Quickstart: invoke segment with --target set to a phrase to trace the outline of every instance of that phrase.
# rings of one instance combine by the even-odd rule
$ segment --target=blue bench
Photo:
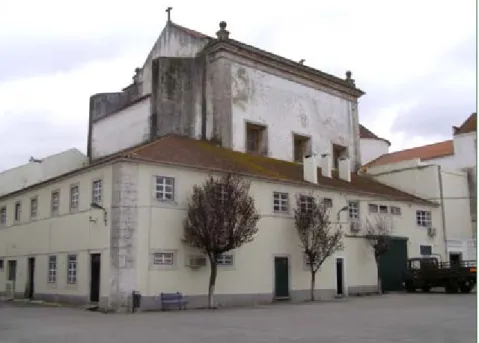
[[[161,304],[162,310],[165,310],[165,308],[170,307],[175,307],[181,310],[186,308],[187,301],[183,297],[182,293],[178,292],[174,293],[163,293],[163,291],[160,295]]]

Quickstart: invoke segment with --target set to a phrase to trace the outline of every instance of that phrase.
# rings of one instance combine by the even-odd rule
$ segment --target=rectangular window
[[[54,191],[51,195],[51,210],[52,214],[58,214],[59,210],[60,200],[60,192],[58,191]]]
[[[420,248],[420,254],[424,256],[427,256],[432,255],[432,246],[426,245],[421,245]]]
[[[359,202],[357,201],[350,201],[349,203],[348,201],[349,218],[353,220],[358,220],[359,218]]]
[[[331,198],[324,198],[323,201],[324,206],[327,208],[332,208],[333,206],[333,202]]]
[[[4,270],[4,260],[2,259],[0,259],[0,270]]]
[[[286,193],[274,192],[273,206],[274,212],[282,212],[284,213],[289,212],[289,200],[288,193]]]
[[[174,261],[174,253],[172,252],[161,252],[159,253],[154,253],[153,256],[153,264],[156,265],[173,265]]]
[[[5,206],[1,208],[0,209],[0,225],[6,225],[7,217],[7,210]]]
[[[225,201],[227,196],[227,192],[226,185],[224,184],[219,184],[218,186],[218,190],[219,194],[218,195],[222,203],[224,204]]]
[[[77,256],[75,255],[68,255],[67,258],[67,284],[76,284],[77,280]]]
[[[431,225],[431,212],[429,211],[416,210],[416,223],[418,226],[425,227],[430,227]]]
[[[401,209],[400,207],[392,206],[391,205],[390,210],[391,214],[396,215],[401,215]]]
[[[16,202],[15,205],[14,220],[16,221],[20,221],[21,217],[21,204],[20,202]]]
[[[57,275],[57,257],[55,256],[49,256],[48,259],[48,283],[56,283]],[[76,266],[75,268],[75,280],[76,278]]]
[[[379,212],[383,214],[387,214],[388,212],[388,206],[382,205],[380,205],[379,208]]]
[[[92,203],[99,204],[101,204],[102,200],[102,180],[94,180],[92,184]]]
[[[234,263],[234,259],[233,255],[223,254],[217,257],[217,264],[223,266],[232,266]]]
[[[30,216],[31,218],[35,218],[37,216],[38,206],[38,199],[39,198],[35,197],[31,199],[30,206]]]
[[[77,210],[79,205],[79,186],[77,185],[73,186],[71,186],[70,191],[70,210]]]
[[[267,155],[267,134],[266,127],[261,125],[254,125],[256,124],[246,123],[246,151],[250,153],[254,153],[258,154]]]
[[[304,136],[293,134],[293,144],[294,162],[303,162],[304,156],[309,154],[311,142],[310,144],[310,138]]]
[[[173,200],[174,198],[174,178],[168,177],[157,176],[156,179],[156,188],[155,192],[156,196],[156,199],[162,201],[169,200]]]
[[[378,205],[374,204],[369,204],[368,207],[370,213],[378,213],[379,211]]]
[[[311,213],[313,208],[314,198],[311,196],[300,195],[300,200],[301,212],[306,213]]]
[[[339,167],[339,159],[342,157],[347,157],[348,153],[348,149],[345,147],[340,145],[334,144],[332,149],[333,153],[333,168],[338,169]]]

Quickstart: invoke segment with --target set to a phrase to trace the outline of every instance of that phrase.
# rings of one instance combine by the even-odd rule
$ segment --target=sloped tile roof
[[[250,154],[243,153],[216,146],[206,141],[197,140],[179,136],[169,135],[152,142],[121,154],[125,157],[136,160],[158,163],[164,163],[204,169],[212,171],[235,172],[250,176],[286,182],[301,183],[305,185],[312,185],[303,180],[303,174],[302,165],[296,163]],[[423,204],[434,205],[434,203],[424,200],[378,182],[367,176],[362,176],[352,173],[350,182],[335,178],[322,177],[320,168],[318,168],[318,186],[337,190],[350,191],[356,193],[366,193],[370,195],[401,201],[419,202]]]
[[[413,148],[390,153],[382,155],[376,159],[366,164],[367,167],[387,164],[410,160],[418,158],[422,160],[429,160],[441,157],[449,156],[454,154],[453,140],[448,140],[446,141],[440,142]]]
[[[477,132],[477,117],[476,113],[472,113],[464,122],[462,125],[455,130],[454,135],[456,135],[468,133],[473,132]]]
[[[359,125],[360,131],[360,138],[368,139],[372,139],[381,140],[385,142],[390,146],[391,145],[390,141],[385,139],[378,136],[361,124]]]

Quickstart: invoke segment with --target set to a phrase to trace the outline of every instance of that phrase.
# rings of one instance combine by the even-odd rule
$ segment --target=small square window
[[[60,200],[60,192],[58,191],[54,191],[51,195],[51,210],[52,214],[58,214],[59,210]]]
[[[379,208],[379,212],[383,214],[387,214],[388,212],[388,206],[382,205],[380,205]]]
[[[349,217],[350,219],[354,220],[358,220],[359,218],[359,202],[357,201],[350,201],[349,203],[348,201]]]
[[[0,225],[6,225],[7,217],[7,211],[6,207],[2,207],[1,209],[0,207]]]
[[[311,213],[313,209],[314,198],[311,196],[300,195],[300,200],[301,212],[306,213]]]
[[[246,125],[246,152],[258,154],[267,155],[268,148],[267,147],[267,130],[265,126],[248,123]]]
[[[156,265],[173,265],[174,261],[174,253],[172,252],[161,252],[159,253],[154,253],[153,256],[153,264]]]
[[[421,245],[420,248],[420,254],[424,256],[428,256],[432,255],[432,246],[426,245]]]
[[[332,208],[333,206],[333,200],[330,198],[324,198],[323,201],[324,206],[327,208]]]
[[[39,198],[35,197],[30,200],[30,216],[31,218],[35,218],[37,216],[38,206],[38,199]]]
[[[233,255],[227,254],[223,254],[217,257],[217,264],[221,266],[231,266],[234,264],[234,260]]]
[[[374,204],[369,204],[368,207],[370,213],[378,213],[379,211],[378,205]]]
[[[102,200],[102,180],[94,180],[92,184],[92,203],[99,204],[101,204]]]
[[[16,202],[15,205],[14,221],[15,220],[17,222],[21,220],[21,204],[20,202]]]
[[[286,193],[274,192],[273,207],[274,212],[281,212],[285,213],[289,212],[289,200],[288,193]]]
[[[77,210],[79,206],[79,186],[77,185],[73,186],[71,186],[70,191],[70,210]]]
[[[428,211],[418,210],[416,212],[416,223],[418,226],[425,227],[430,227],[431,225],[431,212]]]
[[[401,209],[400,207],[392,206],[390,208],[390,213],[393,215],[401,215]]]
[[[156,187],[155,191],[156,197],[157,200],[164,201],[173,200],[174,198],[174,178],[168,177],[157,176],[156,179]]]

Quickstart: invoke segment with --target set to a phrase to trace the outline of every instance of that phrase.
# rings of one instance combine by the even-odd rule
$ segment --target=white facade
[[[444,219],[443,226],[435,229],[444,231],[447,244],[448,252],[461,252],[463,259],[475,260],[476,250],[472,243],[474,228],[472,224],[470,208],[470,196],[467,173],[456,170],[451,170],[432,164],[421,163],[418,159],[391,164],[369,167],[367,173],[379,181],[401,190],[441,204],[441,215]]]
[[[36,156],[37,162],[32,162],[7,170],[0,172],[0,195],[7,194],[46,180],[83,167],[88,161],[87,157],[77,149],[74,148],[40,159]]]
[[[260,124],[266,126],[268,141],[268,156],[275,158],[289,161],[293,161],[293,134],[297,134],[311,139],[313,153],[320,155],[326,153],[332,154],[333,143],[347,148],[350,154],[354,154],[355,132],[353,120],[352,102],[307,86],[246,66],[236,63],[231,63],[232,83],[232,115],[233,149],[239,151],[245,151],[246,137],[246,123]]]
[[[150,111],[150,97],[145,97],[140,101],[94,123],[92,129],[92,157],[97,158],[115,153],[124,149],[135,146],[149,139],[150,131],[149,121]]]
[[[369,138],[360,138],[361,162],[362,165],[366,164],[371,161],[372,161],[381,156],[389,153],[389,144],[385,140]]]
[[[59,179],[0,199],[0,208],[7,207],[7,222],[0,229],[0,258],[3,262],[3,268],[0,272],[0,292],[5,292],[10,261],[16,261],[15,290],[18,296],[22,296],[27,284],[28,258],[35,258],[34,293],[37,299],[86,303],[90,300],[90,283],[92,279],[91,254],[101,254],[100,303],[104,306],[128,298],[133,290],[141,291],[143,308],[158,308],[158,295],[162,292],[181,292],[188,298],[190,307],[205,305],[209,272],[208,266],[193,270],[187,266],[190,256],[197,256],[199,252],[187,247],[182,240],[182,225],[192,187],[203,182],[207,175],[205,171],[161,165],[118,162],[111,165],[80,171],[71,177]],[[304,264],[292,218],[295,195],[299,193],[307,194],[314,189],[290,184],[253,179],[250,191],[261,216],[258,233],[252,242],[232,252],[232,264],[220,266],[216,289],[218,305],[248,302],[269,302],[274,298],[274,256],[288,257],[289,290],[292,300],[307,299],[311,275]],[[316,189],[314,194],[320,197],[329,197],[333,200],[332,216],[349,201],[359,201],[359,217],[364,221],[371,215],[367,212],[369,203],[400,207],[401,215],[391,216],[395,235],[409,238],[408,247],[409,258],[419,256],[421,244],[431,246],[433,252],[443,257],[445,253],[444,238],[440,232],[431,238],[424,229],[415,225],[415,210],[431,211],[433,226],[441,227],[441,216],[438,208],[338,191]],[[336,295],[335,259],[341,257],[344,262],[344,293],[348,294],[374,291],[377,283],[376,269],[372,250],[362,238],[345,236],[345,249],[326,261],[317,277],[316,291],[322,300]],[[174,178],[174,196],[172,201],[158,201],[155,192],[155,181],[157,176]],[[287,192],[291,206],[286,213],[276,213],[273,209],[273,192]],[[106,218],[101,210],[89,208],[97,180],[102,180],[101,205],[106,209]],[[154,262],[154,254],[172,253],[172,262],[161,265]],[[71,188],[79,186],[78,208],[70,209]],[[52,214],[52,192],[60,191],[59,211]],[[350,234],[347,212],[340,215],[340,224],[345,233]],[[34,219],[29,215],[32,197],[38,197],[38,209]],[[22,205],[20,219],[15,221],[15,204],[20,201]],[[66,262],[69,255],[77,257],[74,267]],[[50,256],[56,256],[56,266],[49,265]],[[56,282],[48,282],[53,272]],[[76,282],[71,282],[73,268]]]

